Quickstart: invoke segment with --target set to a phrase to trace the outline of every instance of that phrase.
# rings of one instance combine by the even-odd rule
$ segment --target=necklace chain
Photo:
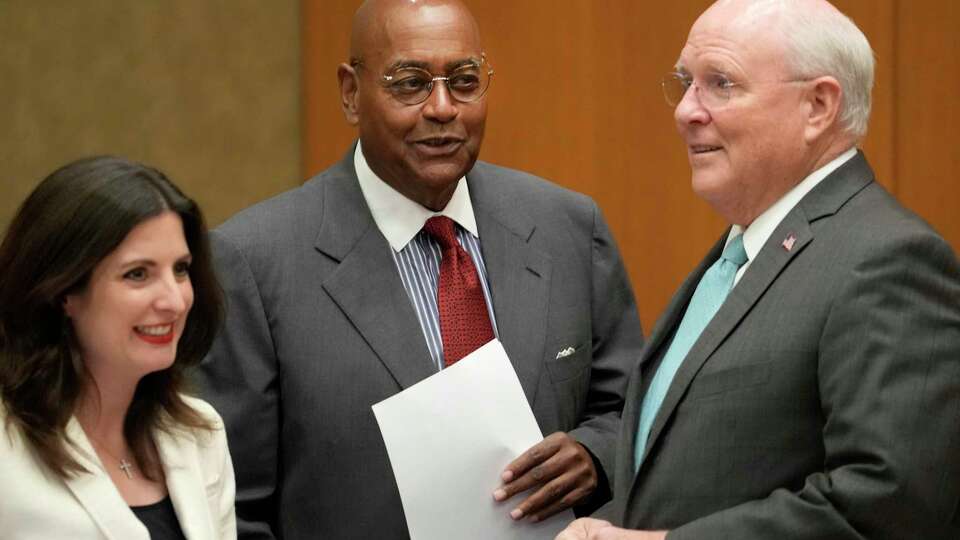
[[[92,437],[88,436],[89,439],[94,445],[105,453],[114,460],[119,463],[118,467],[128,479],[132,479],[132,475],[131,471],[135,468],[133,463],[130,462],[123,458],[119,458],[107,449],[103,444]]]

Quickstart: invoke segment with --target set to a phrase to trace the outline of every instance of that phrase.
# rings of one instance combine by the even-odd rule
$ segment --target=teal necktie
[[[656,372],[642,401],[640,417],[635,444],[635,471],[639,469],[651,428],[674,377],[678,369],[703,330],[717,312],[732,288],[737,271],[748,259],[743,246],[742,235],[738,235],[729,242],[719,259],[705,272],[694,293],[669,348]]]

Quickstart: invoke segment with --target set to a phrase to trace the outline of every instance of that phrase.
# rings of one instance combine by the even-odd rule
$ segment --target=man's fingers
[[[561,511],[568,509],[589,493],[585,488],[578,487],[567,491],[559,497],[554,493],[549,493],[547,496],[554,499],[550,502],[543,508],[539,509],[532,509],[526,513],[531,516],[531,521],[538,522],[546,519]]]
[[[507,483],[524,474],[530,469],[534,467],[553,456],[561,447],[556,433],[549,436],[540,442],[531,447],[517,458],[507,465],[501,476],[502,480]]]
[[[508,466],[504,475],[505,479],[510,471],[513,480],[507,481],[493,493],[494,500],[501,502],[507,500],[519,493],[541,486],[539,490],[531,495],[510,513],[516,519],[539,512],[545,507],[573,492],[575,501],[591,492],[596,487],[596,476],[592,461],[584,448],[567,434],[558,432],[551,435],[532,447]]]
[[[497,501],[504,501],[519,493],[536,489],[509,513],[514,520],[530,517],[537,522],[574,505],[592,492],[597,484],[597,474],[587,451],[569,435],[557,432],[532,447],[508,466],[503,475],[504,479],[511,477],[492,494]]]
[[[550,459],[531,468],[524,473],[510,482],[506,483],[494,492],[494,498],[498,501],[503,501],[512,497],[517,494],[542,484],[550,480],[564,471],[563,464],[552,457]]]
[[[534,514],[542,510],[545,506],[555,502],[559,502],[568,489],[563,480],[558,478],[537,490],[531,494],[514,509],[509,513],[513,519],[520,519]]]
[[[586,488],[577,483],[578,476],[576,472],[559,475],[531,494],[510,513],[511,517],[515,519],[541,514],[541,519],[555,513],[560,510],[571,506],[588,492]],[[547,508],[551,511],[546,512]]]

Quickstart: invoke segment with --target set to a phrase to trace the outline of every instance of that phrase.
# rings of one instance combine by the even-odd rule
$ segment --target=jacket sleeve
[[[603,469],[598,471],[601,480],[596,495],[587,502],[588,509],[580,509],[579,513],[587,513],[609,499],[612,487],[616,447],[620,426],[620,417],[624,404],[624,396],[631,368],[638,361],[643,344],[642,330],[632,289],[620,254],[600,210],[593,204],[591,317],[592,323],[592,355],[589,391],[582,421],[578,427],[571,431],[571,435],[587,448]]]
[[[277,513],[278,460],[280,415],[278,388],[278,367],[266,311],[255,276],[243,254],[229,238],[217,231],[212,231],[211,242],[216,266],[226,300],[226,314],[225,325],[199,369],[198,380],[203,396],[220,412],[226,425],[230,451],[236,470],[236,514],[238,537],[242,539],[273,539]]]

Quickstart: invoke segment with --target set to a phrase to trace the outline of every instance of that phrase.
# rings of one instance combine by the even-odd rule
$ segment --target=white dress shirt
[[[738,282],[752,262],[774,231],[794,207],[812,190],[831,173],[857,154],[856,148],[851,148],[820,168],[813,172],[762,213],[745,229],[738,225],[733,225],[729,233],[725,246],[737,235],[743,234],[743,243],[748,259],[741,267],[736,274],[734,284]]]
[[[438,242],[430,235],[421,231],[426,221],[437,214],[449,217],[457,224],[456,235],[461,246],[470,255],[478,274],[487,308],[489,318],[495,337],[499,337],[485,265],[482,254],[478,229],[466,179],[460,178],[451,199],[441,211],[435,212],[407,198],[377,176],[366,162],[359,141],[354,154],[354,164],[361,190],[375,223],[390,245],[393,259],[423,332],[427,347],[438,370],[444,368],[443,347],[438,305],[439,269],[442,259],[442,250]]]

